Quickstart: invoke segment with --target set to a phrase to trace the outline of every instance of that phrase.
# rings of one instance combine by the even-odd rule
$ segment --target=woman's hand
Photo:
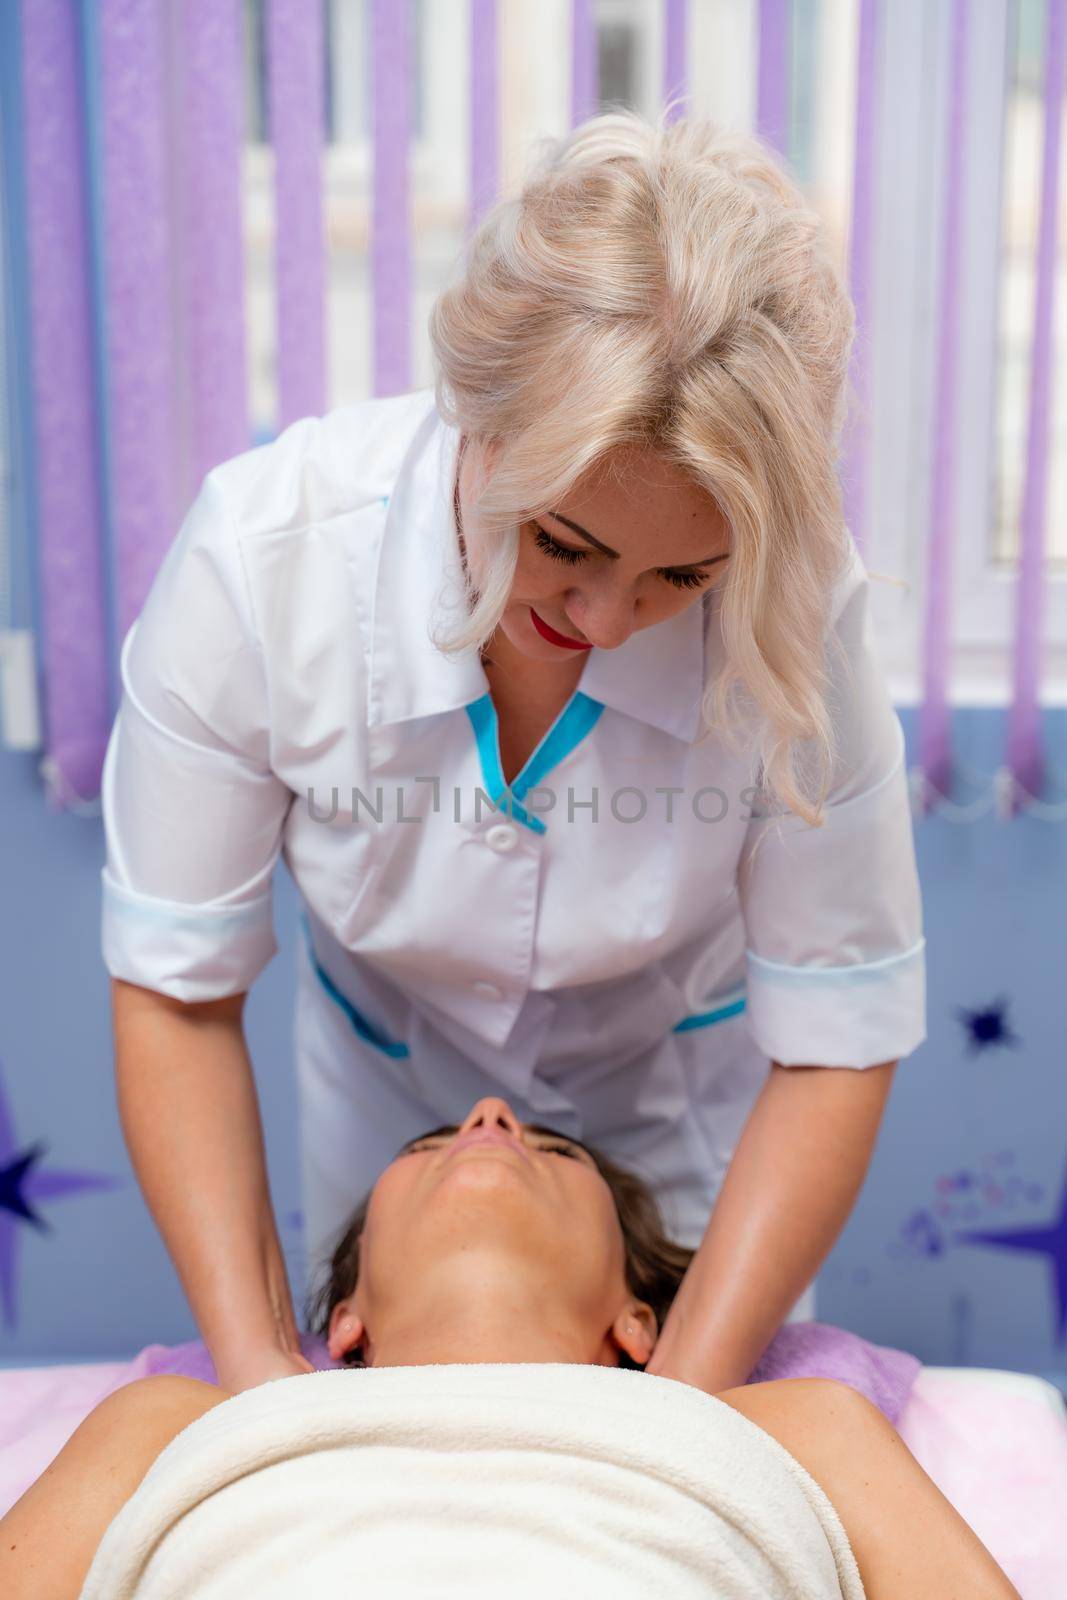
[[[217,1365],[219,1387],[235,1394],[278,1378],[313,1372],[317,1370],[299,1351],[281,1349],[275,1345],[261,1350],[246,1352],[236,1362]]]

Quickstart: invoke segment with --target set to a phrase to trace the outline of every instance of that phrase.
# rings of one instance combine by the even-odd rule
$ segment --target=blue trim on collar
[[[475,734],[482,768],[484,787],[494,805],[504,804],[507,814],[537,833],[547,832],[543,820],[527,812],[521,802],[530,788],[536,786],[547,773],[559,765],[586,737],[601,715],[605,705],[576,689],[568,702],[525,763],[509,788],[504,779],[500,754],[498,717],[491,693],[487,692],[466,706]]]
[[[491,695],[487,692],[466,707],[476,737],[485,788],[495,805],[505,788],[499,751],[499,734],[497,717]]]
[[[604,704],[577,690],[524,765],[512,784],[513,792],[521,799],[551,770],[561,764],[566,757],[587,735],[595,725],[604,709]]]

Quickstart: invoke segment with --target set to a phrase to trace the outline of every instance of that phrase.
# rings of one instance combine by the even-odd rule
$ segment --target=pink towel
[[[898,1426],[902,1438],[929,1476],[990,1551],[1025,1600],[1063,1600],[1067,1593],[1067,1546],[1063,1526],[1067,1497],[1067,1409],[1032,1379],[1032,1393],[1025,1393],[1025,1381],[1005,1387],[983,1375],[982,1370],[924,1368],[914,1385]]]

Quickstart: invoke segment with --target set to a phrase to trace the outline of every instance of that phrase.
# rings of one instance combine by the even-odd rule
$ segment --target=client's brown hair
[[[636,1174],[595,1148],[567,1135],[556,1134],[586,1149],[612,1193],[624,1243],[626,1285],[632,1295],[650,1305],[661,1328],[694,1252],[667,1237],[660,1208],[650,1187]],[[333,1308],[353,1293],[358,1280],[360,1244],[370,1199],[369,1190],[346,1223],[330,1258],[325,1279],[306,1299],[305,1314],[309,1331],[326,1338]],[[359,1347],[347,1351],[342,1359],[347,1366],[365,1366]],[[619,1366],[634,1368],[637,1364],[621,1349]],[[539,1127],[536,1131],[551,1135],[555,1130]]]

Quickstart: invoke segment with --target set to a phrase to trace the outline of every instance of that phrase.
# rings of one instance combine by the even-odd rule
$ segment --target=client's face
[[[380,1176],[372,1192],[360,1244],[358,1283],[352,1295],[333,1308],[328,1347],[336,1360],[357,1343],[370,1365],[422,1364],[432,1361],[571,1361],[618,1365],[620,1347],[639,1365],[648,1360],[657,1333],[652,1308],[635,1299],[626,1286],[624,1243],[612,1194],[591,1157],[579,1145],[521,1123],[502,1098],[478,1100],[460,1127],[412,1141]]]

